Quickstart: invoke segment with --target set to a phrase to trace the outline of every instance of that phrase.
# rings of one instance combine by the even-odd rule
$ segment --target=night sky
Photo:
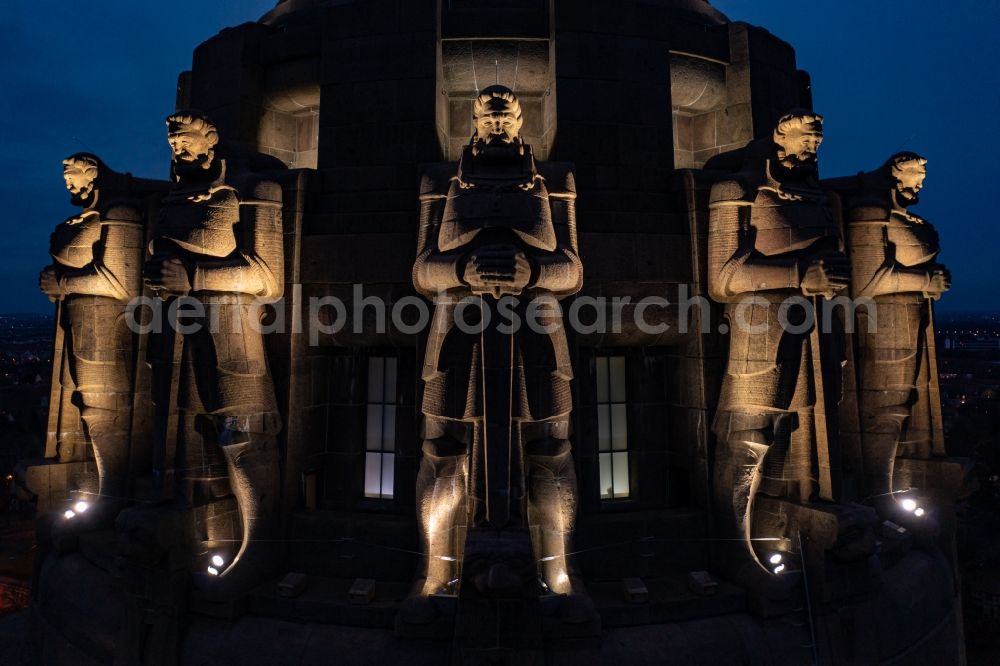
[[[892,153],[907,148],[929,157],[929,175],[917,212],[935,224],[942,238],[942,261],[951,268],[955,287],[939,304],[943,310],[1000,310],[995,274],[1000,250],[1000,203],[994,195],[1000,170],[1000,93],[995,69],[1000,61],[1000,2],[917,0],[898,2],[818,0],[800,3],[718,0],[713,4],[731,18],[763,26],[796,48],[799,66],[812,74],[815,109],[826,117],[826,140],[820,152],[823,176],[845,175],[876,168]],[[54,226],[73,212],[61,179],[61,159],[83,149],[100,155],[112,168],[146,177],[166,178],[169,164],[163,119],[173,108],[177,73],[189,68],[194,47],[223,28],[260,18],[277,0],[233,0],[150,2],[109,0],[96,3],[13,2],[5,6],[7,37],[0,42],[0,139],[10,172],[0,183],[5,210],[0,226],[3,236],[0,312],[51,312],[51,306],[37,289],[37,272],[48,263],[47,238]]]

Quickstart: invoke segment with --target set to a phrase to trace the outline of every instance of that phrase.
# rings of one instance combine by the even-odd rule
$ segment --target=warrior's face
[[[189,179],[196,181],[214,178],[217,166],[214,149],[219,142],[218,132],[213,123],[197,111],[178,111],[166,119],[168,131],[167,139],[173,154],[172,165],[173,176],[178,182]]]
[[[915,203],[918,199],[918,195],[923,186],[926,175],[925,161],[915,159],[899,163],[893,166],[892,173],[896,183],[895,187],[900,199],[908,203]]]
[[[490,145],[503,144],[511,144],[516,140],[524,119],[518,117],[517,110],[512,102],[499,97],[494,97],[485,104],[484,112],[475,117],[476,135],[476,140]]]
[[[72,196],[72,200],[75,205],[87,205],[95,189],[98,175],[98,167],[95,161],[89,158],[73,156],[63,161],[63,174],[66,187]]]
[[[778,158],[782,165],[792,170],[815,170],[818,160],[818,150],[823,140],[822,124],[814,122],[804,122],[802,123],[793,123],[782,131],[775,133],[774,140],[778,147]]]
[[[203,133],[192,129],[179,129],[168,134],[168,142],[171,148],[175,163],[186,165],[199,165],[207,169],[211,161],[213,145]]]

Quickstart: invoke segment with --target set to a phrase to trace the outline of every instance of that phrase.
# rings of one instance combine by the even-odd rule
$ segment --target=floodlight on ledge
[[[783,556],[779,553],[775,553],[770,556],[769,560],[771,564],[776,565],[782,564]]]
[[[71,509],[69,509],[64,512],[64,518],[68,520],[73,518],[77,515],[76,512]]]
[[[778,564],[773,570],[774,574],[780,574],[786,568],[784,564]]]
[[[903,509],[909,512],[914,512],[918,507],[916,501],[910,498],[906,498],[901,501],[901,505]]]
[[[81,514],[87,511],[90,506],[88,502],[81,500],[75,503],[73,509],[77,514]]]
[[[212,556],[211,560],[213,565],[216,567],[223,567],[225,560],[219,555],[217,554]]]
[[[925,511],[922,507],[917,507],[914,511],[914,515],[917,517],[921,517],[925,515]]]
[[[212,566],[208,566],[210,567],[207,567],[207,571],[210,575],[214,576],[218,576],[219,575],[219,571],[216,567]]]
[[[448,556],[436,556],[437,559],[448,562],[456,562],[457,560],[456,558]]]

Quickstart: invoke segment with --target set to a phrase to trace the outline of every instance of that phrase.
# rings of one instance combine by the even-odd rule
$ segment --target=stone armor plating
[[[449,584],[456,574],[448,561],[464,548],[463,577],[485,594],[499,593],[499,588],[532,583],[539,574],[553,590],[570,595],[576,592],[566,559],[576,513],[576,483],[569,441],[571,363],[558,299],[578,292],[582,284],[582,268],[577,249],[574,206],[576,196],[572,170],[561,164],[536,165],[529,147],[516,140],[517,124],[497,159],[490,156],[496,145],[479,155],[475,138],[458,163],[428,168],[421,183],[421,219],[413,281],[418,291],[435,302],[423,367],[423,457],[417,483],[418,509],[426,559],[406,618],[421,616],[419,600]],[[494,322],[480,335],[455,324],[466,310],[497,315],[504,311],[499,293],[484,295],[462,279],[481,252],[498,252],[522,253],[532,272],[525,286],[511,291],[520,302],[509,309],[523,322],[529,311],[546,330],[523,325],[507,334]],[[520,117],[516,100],[509,90],[494,86],[480,95],[484,117],[492,111]],[[522,534],[529,525],[537,530],[533,554],[490,536],[509,529]],[[468,523],[477,530],[468,543],[458,543],[454,529]]]
[[[459,263],[464,256],[485,245],[500,243],[516,244],[537,262],[537,275],[522,298],[523,302],[543,293],[559,297],[576,292],[581,284],[580,262],[576,251],[573,175],[563,167],[555,164],[539,173],[532,169],[529,181],[472,186],[455,175],[454,166],[428,173],[422,183],[420,248],[414,270],[414,284],[420,292],[436,302],[422,374],[425,384],[422,413],[455,421],[477,419],[481,402],[476,379],[479,360],[478,338],[462,332],[455,325],[455,312],[460,300],[472,294],[459,278]],[[573,374],[560,311],[553,302],[539,304],[538,317],[543,326],[553,326],[553,333],[537,333],[524,326],[516,335],[517,372],[515,376],[515,417],[538,422],[567,416],[572,408],[569,386]]]
[[[775,413],[804,408],[813,404],[814,392],[808,371],[809,341],[804,334],[789,333],[782,325],[779,312],[785,299],[802,295],[799,286],[799,267],[810,259],[844,252],[842,239],[827,196],[821,191],[786,191],[769,176],[768,181],[755,188],[732,181],[717,184],[712,191],[711,288],[715,299],[727,303],[726,312],[730,327],[730,353],[719,406],[719,412],[746,410]],[[797,313],[789,312],[788,317],[795,320]]]
[[[865,473],[871,493],[882,494],[892,491],[894,460],[898,457],[926,458],[944,454],[942,425],[938,423],[931,403],[938,400],[937,381],[930,366],[933,342],[930,327],[932,303],[927,293],[934,271],[941,268],[936,262],[939,247],[937,234],[929,223],[897,205],[858,205],[849,211],[849,234],[852,265],[852,291],[855,298],[872,299],[876,309],[859,308],[857,333],[861,423]]]
[[[804,268],[819,260],[844,261],[844,243],[835,213],[837,201],[827,196],[810,177],[792,177],[786,184],[771,176],[777,164],[770,159],[756,167],[752,164],[734,179],[717,183],[711,190],[709,252],[709,291],[713,298],[726,304],[726,319],[729,326],[729,354],[713,429],[719,441],[715,456],[714,493],[718,511],[733,518],[730,528],[747,540],[747,549],[756,553],[753,538],[791,535],[798,528],[754,511],[754,499],[757,493],[805,504],[817,495],[831,492],[821,479],[835,433],[827,429],[827,417],[835,424],[835,416],[826,412],[840,400],[843,347],[841,325],[833,320],[821,335],[810,325],[821,297],[804,298],[800,282]]]
[[[283,288],[282,192],[277,184],[246,174],[210,182],[183,179],[163,203],[156,233],[149,245],[153,257],[179,259],[187,272],[191,292],[187,295],[204,307],[205,316],[187,318],[184,323],[199,325],[184,333],[167,332],[150,340],[150,358],[154,367],[153,396],[162,420],[177,412],[175,440],[168,433],[158,458],[174,488],[164,488],[168,495],[175,491],[184,505],[208,504],[231,490],[238,504],[242,530],[238,552],[226,552],[226,566],[219,568],[217,578],[204,581],[210,595],[249,588],[271,564],[273,531],[278,499],[278,456],[276,436],[282,427],[260,326],[263,309],[259,300],[281,297]],[[206,523],[207,539],[228,539],[229,533],[215,533],[213,523]],[[218,170],[225,175],[225,163]]]
[[[62,461],[85,459],[86,451],[77,413],[85,425],[86,440],[92,444],[98,470],[99,494],[117,503],[125,498],[130,420],[133,396],[133,336],[126,324],[125,310],[130,299],[138,295],[143,233],[140,214],[136,208],[124,203],[98,204],[59,225],[51,236],[50,253],[55,262],[52,267],[63,295],[59,310],[62,349],[56,351],[58,381],[52,386],[49,445]],[[93,196],[100,200],[100,189]]]

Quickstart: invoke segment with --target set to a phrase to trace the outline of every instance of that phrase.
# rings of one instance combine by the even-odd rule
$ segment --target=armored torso
[[[939,250],[939,241],[937,233],[932,226],[922,219],[901,209],[891,211],[890,217],[886,230],[888,240],[894,248],[896,262],[906,266],[916,266],[930,262],[935,258]]]
[[[468,246],[479,233],[488,229],[503,229],[511,232],[527,246],[550,252],[555,250],[557,245],[548,193],[544,180],[536,171],[529,150],[522,170],[507,175],[491,173],[487,176],[479,176],[463,168],[473,163],[470,151],[468,147],[462,159],[459,175],[451,181],[443,213],[438,240],[438,251],[447,252]]]
[[[94,257],[93,251],[94,245],[100,241],[101,235],[101,220],[99,212],[91,209],[83,212],[80,216],[71,218],[56,227],[50,238],[50,254],[58,264],[72,268],[82,268],[91,263]]]
[[[767,256],[776,255],[805,250],[821,243],[825,247],[813,249],[831,251],[844,251],[839,228],[834,218],[828,197],[819,189],[792,189],[781,185],[769,177],[768,182],[758,188],[752,206],[751,223],[755,230],[755,250]]]
[[[204,191],[180,190],[172,193],[164,199],[154,237],[171,240],[185,250],[197,254],[221,258],[229,255],[237,248],[234,227],[239,221],[239,200],[235,189],[228,186],[220,186]]]

